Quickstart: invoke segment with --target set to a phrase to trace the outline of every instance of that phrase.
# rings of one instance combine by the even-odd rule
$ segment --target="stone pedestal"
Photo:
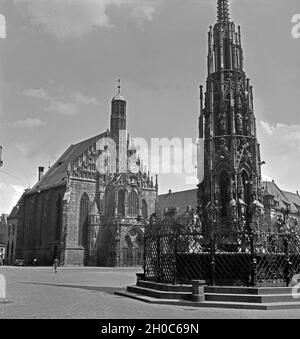
[[[204,281],[199,280],[196,280],[192,281],[192,301],[195,302],[201,302],[205,301],[204,290],[204,286],[205,288],[206,282]]]

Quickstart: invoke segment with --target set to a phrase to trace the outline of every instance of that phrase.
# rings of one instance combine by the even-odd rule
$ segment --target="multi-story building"
[[[274,181],[271,182],[264,182],[263,185],[264,198],[265,214],[265,222],[267,226],[269,231],[279,231],[283,220],[287,226],[291,228],[300,228],[300,197],[299,192],[293,193],[282,190],[278,187]]]
[[[294,193],[282,190],[278,186],[274,181],[262,181],[262,191],[264,210],[264,229],[271,232],[280,230],[278,229],[284,220],[289,227],[297,227],[299,230],[300,224],[300,195],[299,191]],[[197,196],[197,189],[178,192],[170,192],[167,194],[159,195],[158,200],[158,205],[161,212],[170,208],[175,208],[178,210],[178,214],[184,214],[189,209],[197,210],[198,203]],[[228,204],[228,210],[230,207]]]

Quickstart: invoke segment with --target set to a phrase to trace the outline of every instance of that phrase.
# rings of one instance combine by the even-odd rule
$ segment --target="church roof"
[[[83,141],[69,147],[57,161],[48,171],[34,187],[25,194],[30,194],[41,191],[60,186],[65,184],[67,179],[68,166],[71,165],[71,168],[80,155],[81,155],[100,139],[106,135],[106,133],[104,133]]]
[[[163,211],[168,208],[174,207],[175,208],[179,208],[179,213],[181,214],[185,212],[186,212],[188,206],[190,206],[194,209],[196,209],[197,205],[197,189],[193,189],[193,190],[184,191],[161,195],[158,198],[158,202],[160,210]]]
[[[268,181],[266,181],[262,183],[263,193],[266,196],[272,196],[277,200],[281,200],[285,202],[286,203],[288,203],[288,201],[283,191],[278,187],[274,181],[270,182]]]
[[[298,193],[284,192],[285,196],[287,197],[289,202],[290,202],[291,212],[295,214],[299,213],[300,209],[300,197]]]

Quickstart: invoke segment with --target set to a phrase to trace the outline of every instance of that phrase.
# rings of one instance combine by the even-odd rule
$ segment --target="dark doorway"
[[[122,237],[121,241],[120,266],[127,267],[137,267],[143,265],[143,255],[144,251],[143,244],[143,235],[142,231],[137,228],[133,228],[128,231],[126,235]]]

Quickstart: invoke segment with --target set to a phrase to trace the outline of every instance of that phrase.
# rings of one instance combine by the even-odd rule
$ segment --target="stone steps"
[[[262,287],[258,288],[244,287],[219,287],[205,286],[205,293],[211,293],[232,294],[240,294],[257,295],[261,295],[288,294],[292,294],[292,288],[288,287],[289,288],[283,287]]]
[[[263,295],[255,296],[257,295],[239,294],[221,294],[217,293],[215,294],[205,294],[205,301],[230,302],[249,303],[253,303],[264,304],[280,302],[280,303],[287,302],[293,303],[294,302],[300,302],[300,299],[297,299],[292,296],[292,294],[275,294]],[[300,295],[296,295],[299,296],[300,298]]]
[[[132,293],[159,299],[168,299],[183,300],[187,300],[191,299],[191,292],[184,292],[166,291],[162,291],[154,289],[137,286],[129,286],[128,288],[127,286],[127,291]]]
[[[192,286],[190,285],[175,285],[159,283],[147,281],[143,281],[141,280],[137,282],[137,286],[147,288],[161,291],[178,292],[192,293]]]
[[[115,292],[116,295],[155,305],[162,305],[177,306],[195,308],[209,308],[232,309],[257,310],[265,310],[263,311],[272,310],[281,310],[296,309],[300,309],[300,302],[296,302],[284,303],[280,302],[264,304],[258,303],[252,303],[230,302],[212,302],[206,301],[198,303],[186,300],[166,299],[159,299],[129,292],[125,291],[123,292]]]
[[[118,295],[153,304],[196,307],[245,309],[260,310],[272,310],[293,309],[300,308],[300,294],[292,295],[293,288],[275,287],[254,288],[242,287],[205,287],[203,301],[196,299],[196,301],[192,301],[192,285],[174,285],[157,283],[153,282],[145,281],[139,279],[136,286],[128,286],[127,291],[115,293]]]

